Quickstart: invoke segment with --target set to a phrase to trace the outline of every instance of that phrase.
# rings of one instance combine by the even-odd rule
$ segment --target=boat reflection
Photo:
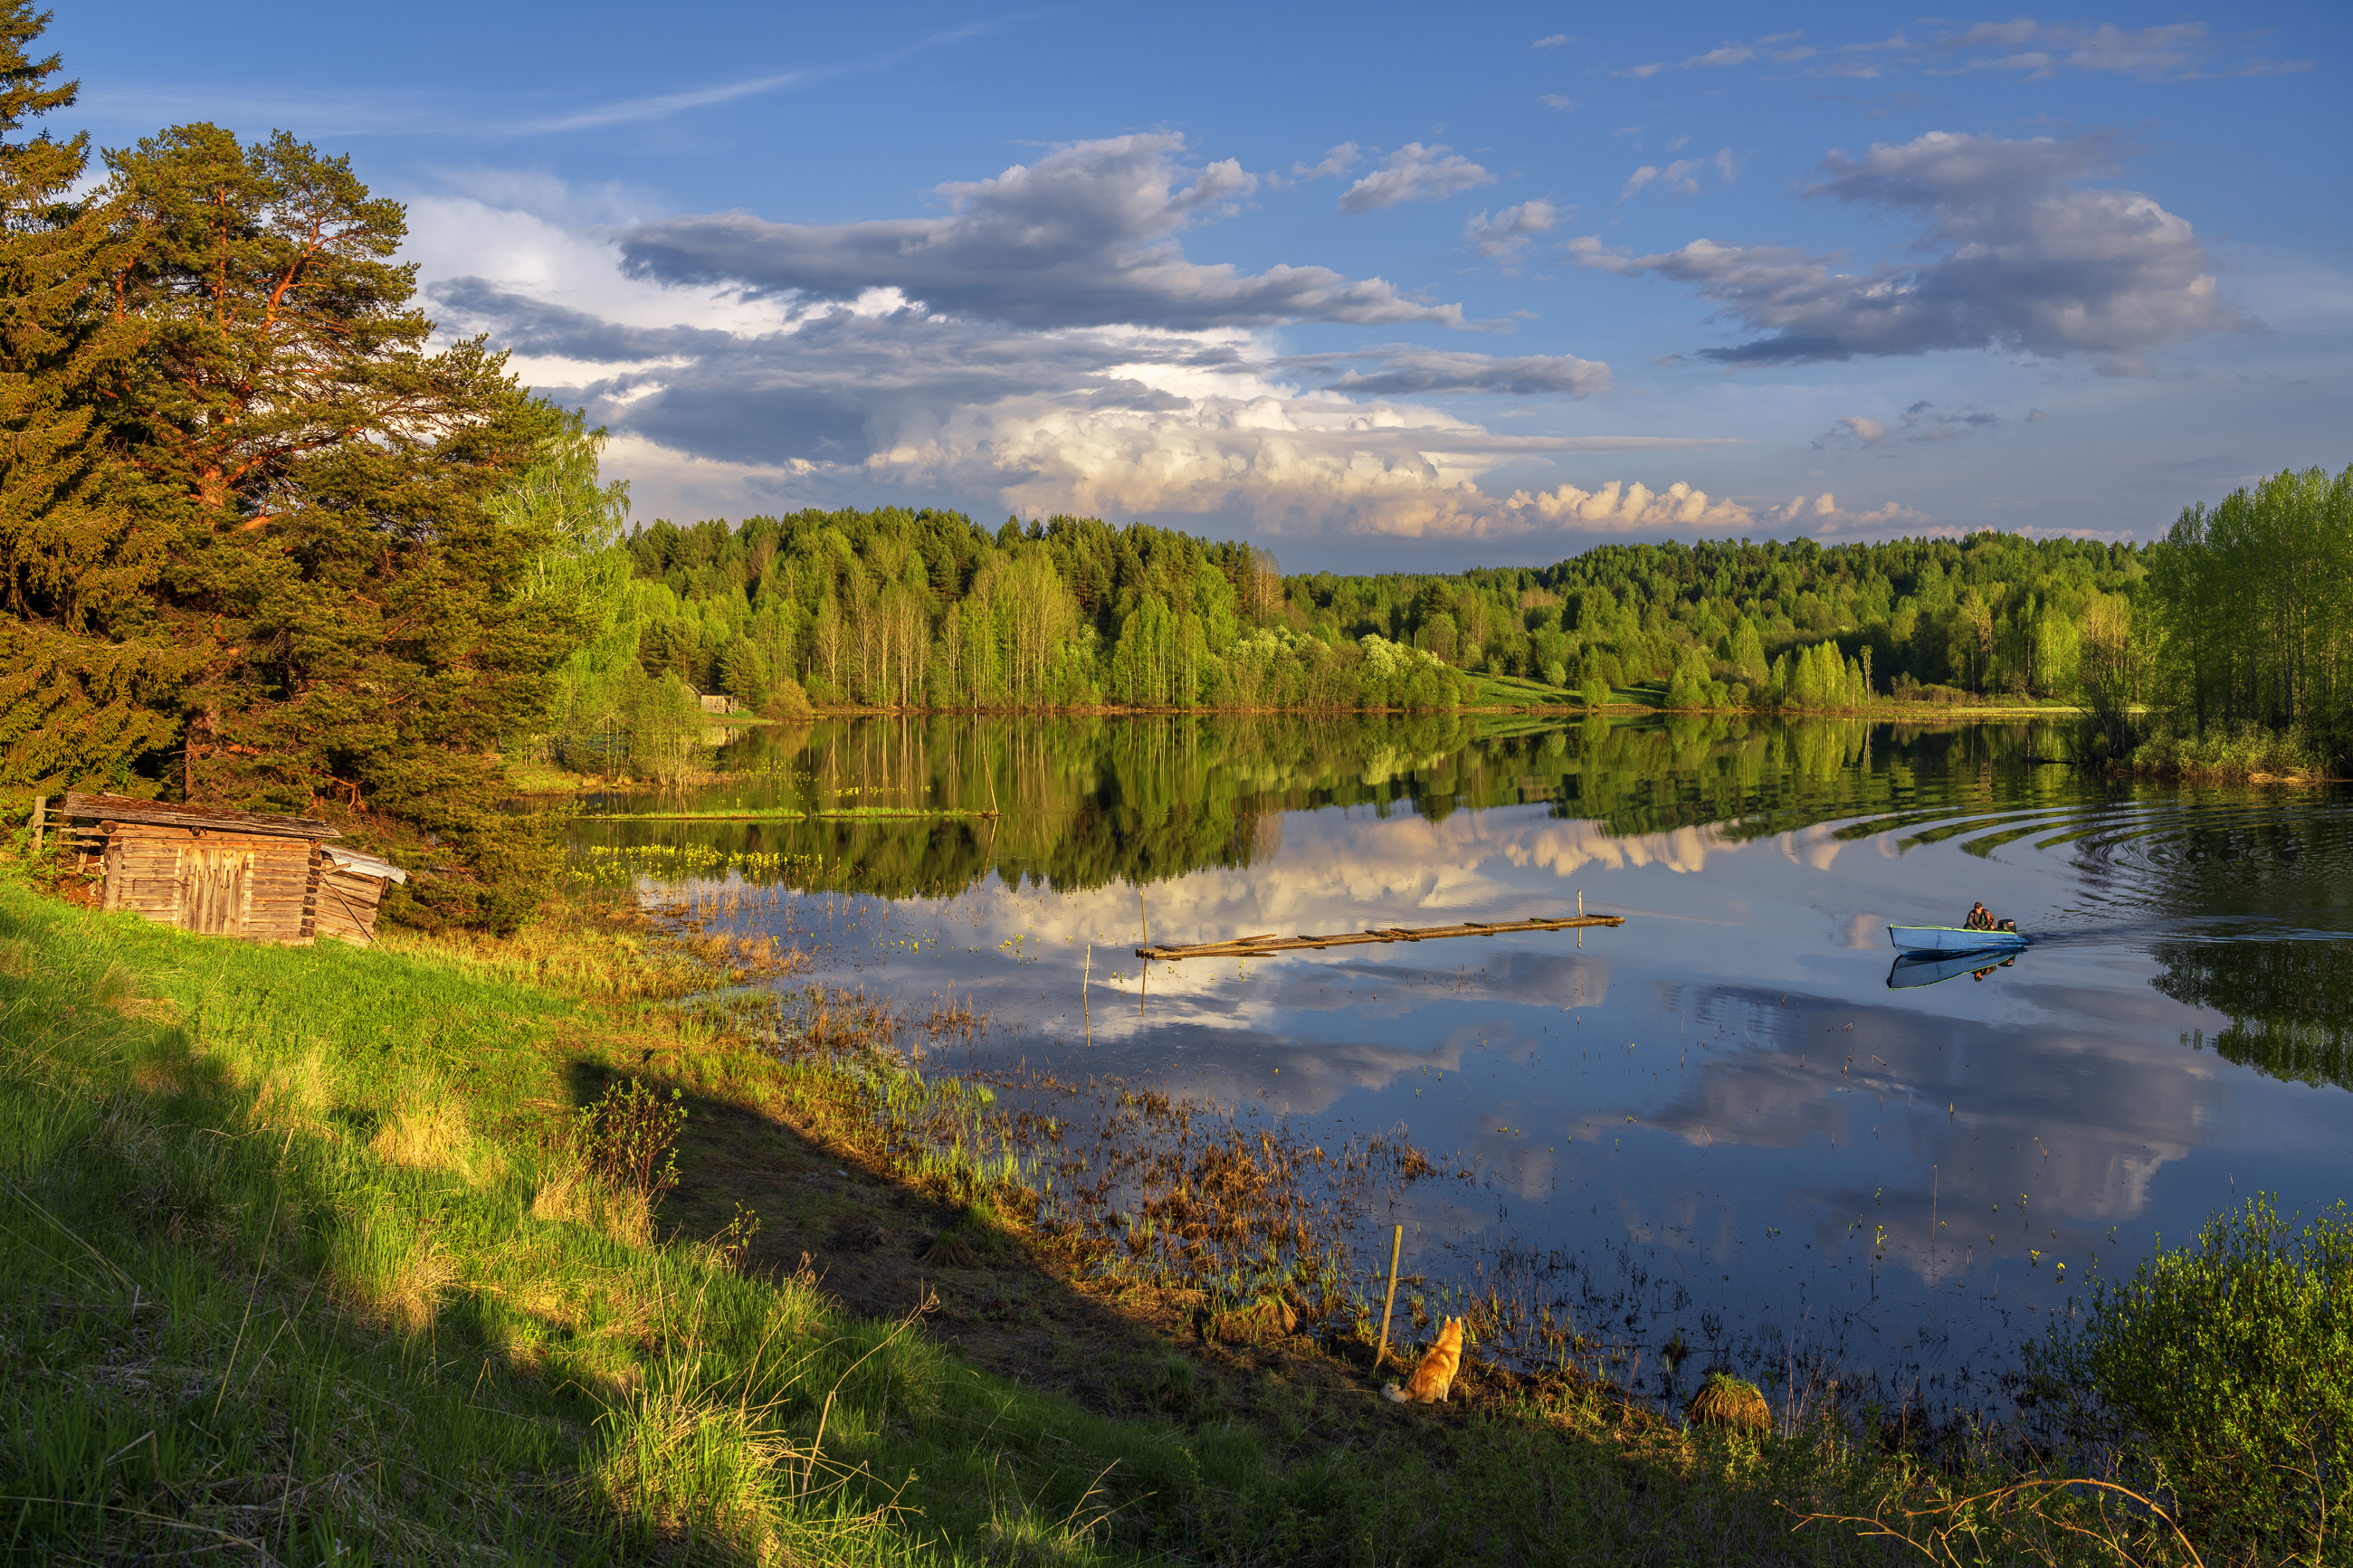
[[[2016,961],[2017,953],[1997,958],[1992,952],[1982,951],[1965,954],[1903,954],[1894,959],[1885,984],[1889,989],[1913,988],[1938,984],[1966,973],[1980,982],[1997,969],[2010,967]]]

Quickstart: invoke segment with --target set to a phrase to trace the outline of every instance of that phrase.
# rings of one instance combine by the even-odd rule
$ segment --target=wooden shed
[[[337,830],[316,819],[147,801],[110,795],[69,793],[61,815],[70,821],[84,867],[102,870],[101,908],[131,910],[181,930],[297,944],[325,935],[372,942],[376,908],[386,885],[406,876],[388,863],[334,846]]]

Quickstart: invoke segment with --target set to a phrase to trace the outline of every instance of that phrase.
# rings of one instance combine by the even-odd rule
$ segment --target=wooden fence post
[[[31,852],[37,857],[42,850],[46,821],[46,795],[34,797],[31,812]]]
[[[1392,1251],[1384,1311],[1374,1371],[1378,1372],[1384,1363],[1398,1276],[1402,1237],[1402,1225],[1393,1227]]]

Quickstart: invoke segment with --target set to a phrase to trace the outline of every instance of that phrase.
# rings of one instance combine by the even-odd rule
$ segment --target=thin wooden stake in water
[[[1091,998],[1089,993],[1091,982],[1092,943],[1087,946],[1085,963],[1082,972],[1082,1015],[1085,1020],[1086,1043],[1091,1048],[1092,1041],[1091,1018]]]
[[[1393,1226],[1392,1249],[1385,1306],[1375,1365],[1377,1373],[1385,1363],[1387,1342],[1397,1283],[1402,1237],[1402,1225]]]

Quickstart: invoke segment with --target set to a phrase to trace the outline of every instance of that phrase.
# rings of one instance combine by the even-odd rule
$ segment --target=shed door
[[[241,935],[244,928],[251,881],[253,852],[245,848],[193,844],[182,848],[179,859],[179,925],[185,930],[208,934]]]

